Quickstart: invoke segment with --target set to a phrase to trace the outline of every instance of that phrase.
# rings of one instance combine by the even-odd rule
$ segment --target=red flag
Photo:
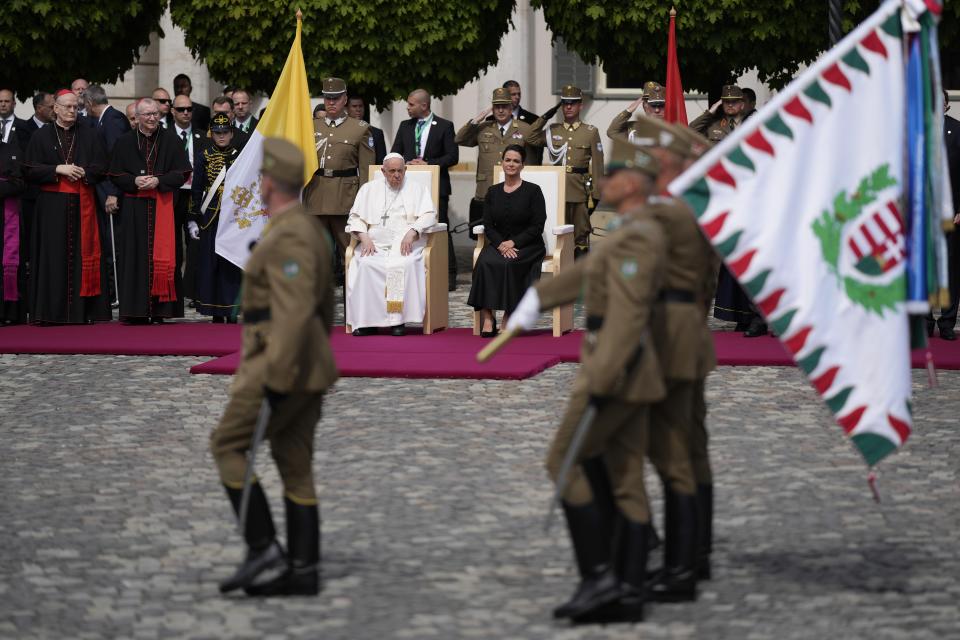
[[[676,10],[671,8],[668,42],[666,88],[665,118],[666,122],[677,122],[683,125],[688,125],[685,103],[676,49],[676,26],[675,22]]]

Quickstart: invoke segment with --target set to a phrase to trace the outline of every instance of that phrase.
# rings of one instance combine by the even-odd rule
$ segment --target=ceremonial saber
[[[518,328],[505,330],[492,340],[488,345],[478,352],[477,357],[477,361],[481,363],[488,361],[491,357],[507,344],[511,340],[523,331]]]
[[[569,477],[583,444],[585,438],[597,414],[597,406],[591,401],[586,407],[578,423],[572,439],[564,458],[557,477],[555,491],[550,501],[547,514],[544,523],[544,531],[549,533],[555,510],[561,499],[566,487]]]
[[[119,306],[119,292],[118,277],[116,255],[116,248],[114,227],[113,214],[108,214],[110,224],[112,251],[113,273],[115,284],[115,289],[116,305]]]
[[[245,472],[238,521],[239,532],[241,536],[245,536],[245,525],[248,513],[250,495],[256,455],[259,445],[263,438],[271,416],[271,406],[266,396],[262,402],[258,415],[253,437],[248,456],[247,467]]]

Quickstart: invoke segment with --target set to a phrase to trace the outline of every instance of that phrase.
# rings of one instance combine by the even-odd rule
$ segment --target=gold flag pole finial
[[[672,17],[676,17],[677,13],[675,7],[672,7],[670,12],[670,16]]]
[[[299,7],[296,12],[296,17],[298,22],[301,22],[302,20],[302,12]]]

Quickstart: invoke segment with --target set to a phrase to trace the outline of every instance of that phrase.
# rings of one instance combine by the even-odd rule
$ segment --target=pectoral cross
[[[388,217],[388,212],[389,211],[385,210],[381,219],[381,226],[385,228],[386,228],[387,220],[389,216]]]

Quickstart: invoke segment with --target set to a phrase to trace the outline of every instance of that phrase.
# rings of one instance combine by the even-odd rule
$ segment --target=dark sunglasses
[[[186,113],[191,112],[193,111],[193,107],[174,107],[174,110],[181,113]]]
[[[166,104],[168,105],[172,103],[172,99],[154,99],[156,103],[157,102],[162,104]]]

